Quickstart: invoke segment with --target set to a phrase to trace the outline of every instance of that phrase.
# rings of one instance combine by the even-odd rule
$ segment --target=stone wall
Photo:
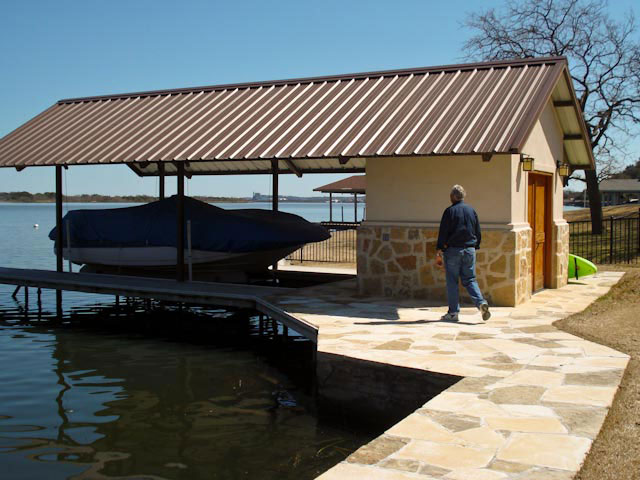
[[[358,281],[360,292],[364,294],[409,298],[425,298],[446,302],[445,276],[443,271],[434,265],[438,229],[433,227],[379,226],[365,224],[358,229],[357,250]],[[514,306],[527,300],[531,294],[531,230],[528,226],[506,230],[484,230],[481,248],[477,253],[477,275],[480,288],[491,304],[501,306]],[[470,301],[465,290],[461,287],[461,301]]]
[[[568,271],[569,239],[569,224],[564,220],[555,220],[552,229],[552,258],[551,288],[560,288],[564,286],[568,283]]]

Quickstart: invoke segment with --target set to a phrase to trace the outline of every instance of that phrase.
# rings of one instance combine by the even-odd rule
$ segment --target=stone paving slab
[[[350,479],[394,480],[399,479],[504,479],[569,480],[577,472],[600,429],[616,392],[629,359],[627,355],[555,329],[552,322],[582,310],[612,287],[624,274],[619,272],[604,272],[556,290],[545,290],[535,295],[530,302],[515,308],[492,308],[492,319],[485,323],[475,308],[463,308],[457,323],[439,321],[447,307],[422,301],[358,297],[354,281],[339,282],[268,298],[271,302],[291,315],[318,327],[318,351],[332,354],[465,378],[427,402],[419,409],[321,476],[319,480]]]

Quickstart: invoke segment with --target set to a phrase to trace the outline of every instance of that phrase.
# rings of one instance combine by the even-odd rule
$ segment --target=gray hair
[[[460,185],[455,184],[452,188],[451,192],[451,196],[457,201],[461,201],[465,198],[466,194],[464,188]]]

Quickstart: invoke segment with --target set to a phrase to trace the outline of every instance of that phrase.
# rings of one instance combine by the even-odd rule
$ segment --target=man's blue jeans
[[[444,253],[444,260],[446,275],[446,283],[448,302],[448,312],[452,314],[458,313],[460,309],[458,284],[460,279],[477,307],[486,302],[485,301],[476,280],[475,267],[476,253],[473,247],[464,248],[454,247],[448,247]]]

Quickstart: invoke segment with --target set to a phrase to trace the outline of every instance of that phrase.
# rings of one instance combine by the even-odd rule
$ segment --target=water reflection
[[[272,479],[311,479],[337,462],[370,438],[320,423],[314,415],[313,399],[296,377],[308,376],[309,345],[299,339],[258,338],[256,320],[227,312],[183,311],[155,307],[150,313],[133,305],[117,311],[109,304],[73,309],[63,326],[24,324],[25,314],[21,307],[0,304],[0,364],[5,365],[0,373],[0,464],[9,479],[68,478]]]

